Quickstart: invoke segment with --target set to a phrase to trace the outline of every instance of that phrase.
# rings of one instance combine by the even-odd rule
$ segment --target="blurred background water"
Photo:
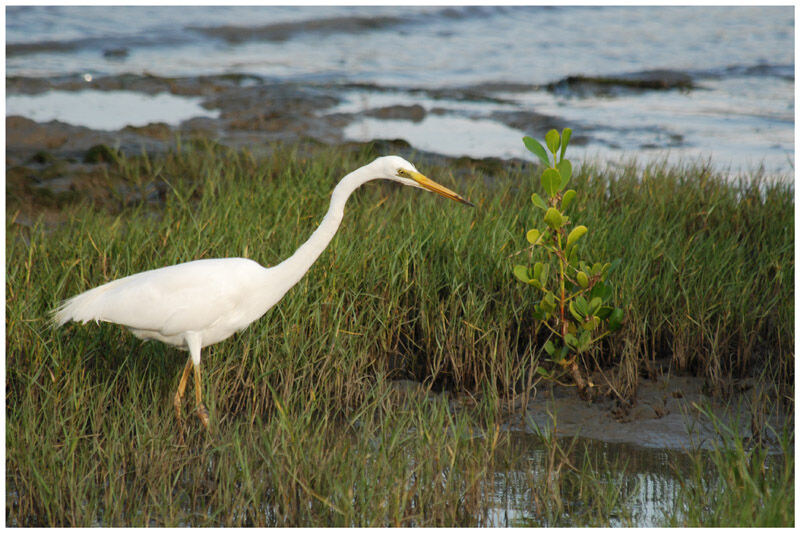
[[[427,111],[422,120],[363,117],[344,129],[350,139],[404,138],[417,148],[451,155],[528,157],[519,138],[530,131],[507,118],[523,112],[556,117],[588,138],[572,155],[645,160],[709,158],[717,168],[748,172],[762,165],[768,173],[794,174],[794,7],[122,7],[6,7],[6,77],[96,77],[129,73],[178,78],[212,74],[254,74],[272,82],[342,85],[340,111],[356,112],[382,105],[419,105]],[[564,83],[568,76],[616,77],[654,70],[668,70],[668,79],[688,80],[690,86],[661,90],[641,90],[617,85],[607,90],[593,86],[576,89]],[[55,118],[78,123],[80,118],[65,118],[58,113],[75,106],[58,100],[8,93],[6,114],[20,114],[44,121]],[[124,100],[132,115],[145,115],[146,101]],[[452,89],[480,87],[482,97],[468,98]],[[105,128],[120,128],[131,121],[121,114]],[[183,112],[203,114],[197,105]]]

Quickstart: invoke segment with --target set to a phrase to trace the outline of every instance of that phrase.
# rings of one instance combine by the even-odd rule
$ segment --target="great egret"
[[[301,279],[331,241],[341,223],[346,201],[359,186],[371,180],[386,179],[436,192],[442,196],[473,206],[469,201],[418,172],[414,165],[397,156],[384,156],[346,175],[333,190],[328,211],[319,226],[310,237],[292,256],[275,266],[266,268],[251,259],[239,258],[203,259],[142,272],[107,283],[66,300],[54,311],[53,322],[59,327],[72,320],[83,323],[94,320],[115,323],[128,327],[136,337],[147,340],[153,339],[188,350],[190,354],[173,401],[178,421],[182,427],[181,406],[189,375],[194,370],[197,415],[208,430],[209,414],[202,401],[200,366],[202,348],[220,342],[260,318],[283,297],[285,293]]]

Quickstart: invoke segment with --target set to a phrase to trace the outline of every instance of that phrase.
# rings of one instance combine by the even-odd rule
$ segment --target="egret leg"
[[[201,337],[199,333],[195,332],[187,332],[185,336],[186,344],[190,353],[190,361],[194,368],[195,391],[196,397],[196,406],[197,414],[206,429],[209,430],[209,413],[202,401],[202,385],[200,369],[201,357]],[[186,372],[188,372],[188,362]]]
[[[209,430],[209,413],[202,401],[202,392],[200,368],[200,364],[195,364],[194,367],[195,382],[196,404],[197,414],[206,429]]]
[[[181,409],[182,405],[182,401],[188,381],[189,376],[193,365],[191,357],[189,357],[186,364],[180,381],[178,387],[178,389],[174,398],[174,405],[178,421],[182,426],[182,414]]]

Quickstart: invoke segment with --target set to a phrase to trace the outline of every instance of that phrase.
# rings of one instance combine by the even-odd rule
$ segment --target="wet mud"
[[[760,438],[775,452],[779,452],[777,429],[782,428],[791,415],[786,412],[763,413],[757,380],[741,380],[734,384],[735,394],[715,395],[708,390],[704,379],[687,375],[671,375],[668,370],[658,377],[640,378],[634,397],[622,403],[610,395],[598,395],[590,402],[578,397],[575,387],[545,382],[540,383],[528,400],[518,399],[504,417],[505,429],[530,435],[553,434],[560,438],[578,437],[608,443],[686,452],[698,449],[709,449],[722,443],[722,438],[737,435],[748,443]],[[390,382],[394,400],[402,403],[412,398],[422,398],[431,401],[447,400],[453,410],[459,410],[475,405],[478,400],[470,393],[433,392],[420,383],[408,379]]]
[[[656,379],[640,379],[632,404],[623,406],[611,398],[604,398],[591,402],[580,400],[572,387],[546,387],[537,394],[527,409],[524,423],[520,429],[527,431],[547,430],[555,432],[557,436],[578,436],[613,443],[624,443],[653,448],[682,450],[686,451],[697,448],[708,448],[719,443],[720,436],[714,423],[704,411],[711,412],[722,423],[746,439],[754,437],[751,426],[753,405],[748,394],[730,396],[726,401],[706,393],[704,379],[691,376],[672,376],[668,374]],[[755,385],[750,382],[740,383],[744,393]]]
[[[191,119],[172,126],[161,124],[139,130],[128,128],[112,133],[95,131],[56,122],[34,125],[19,117],[7,117],[7,138],[6,153],[15,161],[19,155],[26,157],[43,148],[68,157],[95,144],[118,144],[122,152],[141,152],[142,147],[149,151],[164,152],[170,137],[197,133],[211,136],[222,143],[235,146],[252,145],[278,140],[293,142],[306,138],[328,143],[342,143],[344,127],[363,116],[386,120],[422,121],[429,114],[445,114],[447,110],[434,108],[428,112],[422,105],[384,105],[351,113],[332,111],[345,98],[344,93],[353,91],[380,92],[400,91],[432,100],[508,104],[502,94],[545,89],[534,85],[514,83],[487,83],[465,87],[433,88],[386,87],[372,84],[299,83],[279,82],[254,75],[240,74],[188,77],[162,77],[144,74],[124,74],[97,78],[74,76],[47,78],[7,77],[6,84],[8,94],[38,95],[51,91],[131,91],[149,95],[168,93],[176,96],[199,97],[203,108],[219,111],[219,117]],[[685,88],[693,87],[692,79],[687,73],[668,71],[650,71],[614,77],[594,78],[574,76],[558,81],[547,89],[579,92],[617,90],[635,88],[639,90]],[[565,127],[565,121],[559,117],[517,110],[489,112],[486,118],[541,137],[548,129]],[[586,136],[573,138],[573,144],[584,145],[596,139]],[[229,31],[224,28],[211,28],[203,31]],[[464,118],[477,118],[463,111]],[[123,54],[118,50],[109,53]]]
[[[687,72],[668,70],[649,70],[640,72],[626,73],[614,76],[569,76],[546,86],[551,92],[572,94],[578,96],[617,96],[632,91],[661,90],[670,90],[674,89],[689,90],[697,88],[692,76]]]

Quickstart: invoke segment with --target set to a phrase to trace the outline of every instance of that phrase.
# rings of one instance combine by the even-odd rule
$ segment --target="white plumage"
[[[70,320],[82,322],[95,321],[110,322],[127,326],[138,338],[153,339],[186,348],[184,334],[189,331],[201,332],[201,348],[217,343],[242,329],[261,316],[279,299],[281,295],[270,302],[264,300],[276,291],[265,289],[276,284],[268,269],[251,260],[242,258],[224,258],[194,261],[143,272],[113,281],[83,293],[68,300],[56,311],[55,320],[59,326]]]
[[[471,205],[466,199],[420,174],[412,164],[397,156],[385,156],[348,174],[334,187],[328,211],[316,231],[291,257],[273,267],[266,268],[254,261],[243,258],[225,258],[198,260],[139,273],[107,283],[66,300],[54,311],[54,325],[61,326],[72,320],[77,322],[102,321],[125,325],[139,338],[156,340],[188,350],[190,354],[174,400],[177,416],[181,420],[181,403],[190,371],[194,368],[198,416],[208,428],[208,413],[201,400],[200,358],[201,348],[220,342],[264,315],[308,270],[333,238],[342,220],[345,203],[355,189],[370,180],[386,179],[430,190],[449,198]]]

